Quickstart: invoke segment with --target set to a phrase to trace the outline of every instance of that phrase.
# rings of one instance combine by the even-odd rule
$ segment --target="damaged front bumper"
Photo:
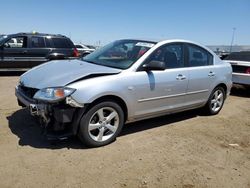
[[[63,101],[55,103],[49,103],[38,101],[26,96],[22,90],[22,89],[17,86],[15,89],[15,94],[18,100],[18,104],[23,107],[27,107],[29,110],[31,115],[38,117],[40,124],[44,128],[44,132],[48,140],[62,140],[76,134],[80,119],[79,118],[79,113],[82,114],[84,107],[81,105],[76,103],[72,98],[68,98]]]

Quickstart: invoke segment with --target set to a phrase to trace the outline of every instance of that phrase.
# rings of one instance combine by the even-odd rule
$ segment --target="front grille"
[[[27,87],[20,85],[19,88],[23,94],[27,97],[32,99],[35,94],[38,90],[39,89]]]

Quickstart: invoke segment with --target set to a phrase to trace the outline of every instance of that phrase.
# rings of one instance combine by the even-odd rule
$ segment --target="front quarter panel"
[[[128,109],[128,117],[129,117],[133,114],[132,110],[130,110],[133,104],[133,94],[129,89],[129,83],[131,83],[131,79],[126,79],[129,77],[128,72],[125,77],[124,74],[120,73],[120,74],[106,76],[102,76],[94,78],[79,81],[71,84],[66,87],[68,87],[76,89],[76,90],[72,95],[71,97],[77,102],[81,104],[89,104],[101,97],[110,95],[118,97],[124,101]]]

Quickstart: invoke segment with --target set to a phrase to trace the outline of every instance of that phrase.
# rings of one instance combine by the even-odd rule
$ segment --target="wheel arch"
[[[100,102],[107,101],[111,101],[115,102],[119,105],[120,105],[123,111],[124,115],[124,121],[125,123],[128,117],[128,110],[127,105],[123,99],[122,98],[115,95],[105,95],[100,97],[99,97],[92,101],[91,103],[87,104],[86,105],[84,108],[80,108],[80,109],[76,111],[75,117],[73,122],[72,125],[73,134],[77,134],[79,128],[79,124],[81,119],[85,112],[89,110],[91,107]]]
[[[106,96],[102,96],[96,99],[90,104],[89,103],[89,107],[90,107],[100,102],[107,101],[111,101],[115,102],[119,105],[120,105],[124,113],[124,119],[125,123],[128,117],[128,110],[127,105],[123,99],[122,98],[115,95],[104,95]]]
[[[226,84],[222,82],[220,83],[219,83],[213,87],[211,87],[211,92],[208,97],[205,104],[207,104],[208,100],[209,100],[210,96],[214,90],[214,89],[218,87],[222,87],[224,89],[225,95],[225,100],[227,96],[227,93],[228,89]]]
[[[225,93],[225,98],[227,95],[227,93],[228,89],[226,84],[224,83],[220,83],[218,84],[217,84],[215,88],[220,87],[222,87],[223,88]]]

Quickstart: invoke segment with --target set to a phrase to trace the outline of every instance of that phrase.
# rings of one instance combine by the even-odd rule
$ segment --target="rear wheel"
[[[91,53],[84,53],[83,52],[82,57],[84,57],[90,54]]]
[[[218,114],[222,108],[225,100],[225,92],[223,88],[221,87],[216,87],[211,94],[207,103],[205,107],[205,110],[207,114],[212,115]]]
[[[80,122],[80,125],[78,135],[81,141],[86,145],[92,147],[96,147],[105,145],[110,143],[114,141],[121,130],[123,126],[124,122],[124,116],[122,108],[116,103],[111,101],[104,101],[93,106],[84,114]]]

